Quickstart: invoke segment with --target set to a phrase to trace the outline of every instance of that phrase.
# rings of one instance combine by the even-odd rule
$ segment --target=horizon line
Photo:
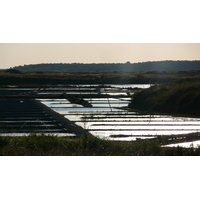
[[[111,63],[101,62],[97,62],[93,63],[95,62],[87,63],[76,62],[68,63],[57,62],[53,63],[43,63],[31,64],[17,65],[19,66],[9,67],[12,68],[22,66],[22,67],[25,66],[32,65],[47,64],[137,64],[141,63],[156,62],[166,62],[170,61],[175,62],[182,61],[186,61],[190,62],[195,61],[200,61],[200,60],[156,60],[158,61],[154,60],[156,61],[148,61],[136,62],[132,63],[129,61],[123,63],[117,62],[119,63],[115,63],[109,62]],[[9,68],[4,68],[7,69]]]

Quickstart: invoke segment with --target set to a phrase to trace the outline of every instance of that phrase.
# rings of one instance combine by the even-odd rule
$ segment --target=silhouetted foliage
[[[185,81],[184,83],[175,83],[156,85],[150,88],[137,93],[133,95],[131,103],[129,104],[129,108],[132,108],[137,109],[142,111],[155,112],[174,114],[180,114],[189,115],[200,116],[200,92],[199,88],[200,86],[200,82],[196,81],[198,82]]]
[[[14,69],[17,69],[21,71],[60,71],[65,72],[63,71],[75,72],[79,71],[80,72],[98,72],[119,71],[125,71],[123,72],[132,71],[146,71],[157,70],[161,71],[172,70],[200,70],[200,61],[158,61],[150,62],[134,63],[130,63],[129,61],[125,63],[94,63],[90,64],[76,63],[63,63],[35,64],[30,65],[18,66],[14,67]]]
[[[11,68],[4,71],[7,73],[14,74],[21,74],[22,72],[16,69],[14,69]]]

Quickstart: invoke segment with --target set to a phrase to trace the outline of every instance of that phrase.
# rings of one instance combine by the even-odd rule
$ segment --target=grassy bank
[[[200,81],[190,81],[180,82],[173,83],[156,85],[148,89],[146,89],[133,95],[131,103],[129,104],[129,108],[136,109],[141,111],[150,112],[154,112],[172,114],[179,115],[200,116]]]
[[[119,142],[107,141],[101,140],[92,136],[85,135],[81,138],[74,139],[66,138],[61,138],[53,136],[47,136],[41,135],[39,136],[33,135],[26,137],[0,137],[0,155],[3,156],[191,156],[200,155],[200,148],[195,149],[191,147],[192,148],[180,148],[182,147],[174,148],[163,148],[160,143],[155,141],[141,140],[133,142]]]

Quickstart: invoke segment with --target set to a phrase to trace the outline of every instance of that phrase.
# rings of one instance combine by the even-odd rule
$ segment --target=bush
[[[14,69],[11,68],[4,71],[7,73],[14,74],[21,74],[22,72],[16,69]]]
[[[132,108],[137,109],[142,111],[153,112],[159,112],[163,113],[178,114],[191,115],[200,116],[200,109],[197,108],[200,106],[200,92],[199,88],[200,82],[192,83],[194,82],[187,82],[182,84],[176,83],[157,85],[150,88],[134,94],[132,98],[130,105],[129,103],[129,108]]]

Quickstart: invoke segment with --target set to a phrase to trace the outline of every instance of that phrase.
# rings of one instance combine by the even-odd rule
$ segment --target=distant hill
[[[153,62],[131,63],[130,62],[124,63],[94,63],[90,64],[76,63],[69,64],[65,63],[61,63],[39,64],[34,64],[21,66],[17,66],[13,68],[22,71],[56,71],[67,72],[65,71],[74,72],[95,72],[122,71],[145,71],[158,70],[162,71],[173,70],[187,70],[200,70],[200,61],[153,61]]]

